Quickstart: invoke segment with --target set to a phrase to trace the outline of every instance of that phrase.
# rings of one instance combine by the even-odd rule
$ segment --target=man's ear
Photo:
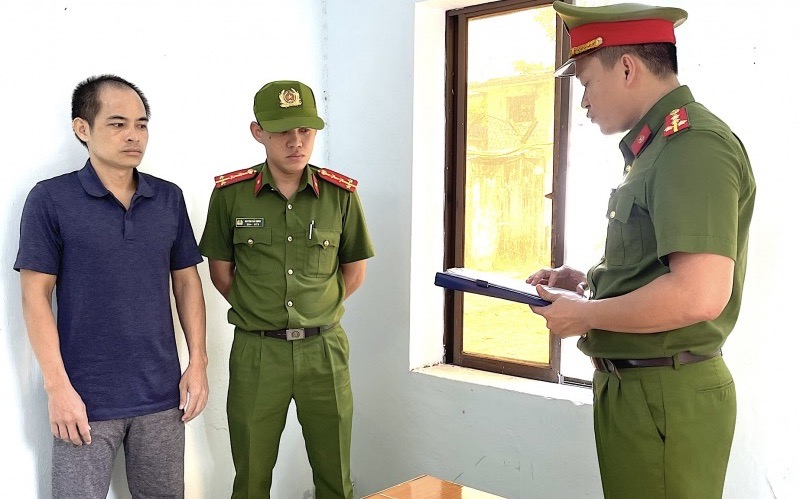
[[[624,72],[624,76],[626,83],[630,84],[637,77],[639,68],[638,64],[638,60],[628,54],[623,54],[620,60],[620,63]]]
[[[252,121],[250,125],[250,130],[252,135],[256,141],[266,146],[265,142],[266,138],[265,133],[266,133],[256,121]]]
[[[74,132],[79,139],[86,143],[90,139],[91,128],[88,122],[82,118],[76,117],[72,123],[72,127]]]

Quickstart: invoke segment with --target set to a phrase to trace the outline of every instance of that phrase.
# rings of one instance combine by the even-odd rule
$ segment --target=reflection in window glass
[[[551,202],[544,196],[552,192],[553,168],[554,98],[555,14],[550,5],[471,19],[468,25],[467,80],[467,114],[464,265],[474,269],[497,272],[523,280],[533,271],[551,265]],[[517,361],[545,364],[549,363],[549,337],[543,319],[531,313],[529,306],[466,293],[464,297],[463,352],[475,355],[513,359]]]

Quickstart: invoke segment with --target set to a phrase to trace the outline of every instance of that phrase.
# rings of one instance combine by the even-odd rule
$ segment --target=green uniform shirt
[[[214,189],[211,197],[206,224],[200,243],[200,252],[210,259],[233,262],[236,269],[228,299],[231,305],[228,315],[229,323],[249,331],[321,326],[335,324],[344,313],[345,285],[338,265],[371,258],[374,254],[359,196],[319,178],[317,166],[307,165],[298,191],[288,200],[278,191],[268,168],[263,164],[253,167],[261,173],[253,178]]]
[[[623,139],[620,146],[626,164],[624,181],[611,193],[607,214],[609,220],[604,257],[588,274],[592,300],[627,294],[669,272],[668,255],[673,252],[708,253],[726,256],[736,261],[731,299],[718,319],[673,330],[650,334],[626,334],[594,329],[579,341],[579,348],[589,356],[633,359],[671,356],[680,351],[708,354],[719,350],[732,329],[739,313],[746,266],[748,232],[754,206],[755,184],[749,160],[742,144],[726,124],[694,100],[689,88],[682,86],[664,96]]]

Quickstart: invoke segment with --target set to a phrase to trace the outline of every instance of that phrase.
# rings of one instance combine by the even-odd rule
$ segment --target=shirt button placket
[[[123,223],[123,238],[127,243],[131,243],[134,238],[134,231],[130,208],[125,212]]]
[[[290,297],[295,296],[297,289],[297,283],[294,277],[296,266],[293,255],[300,249],[293,246],[287,247],[286,256],[284,261],[286,281],[286,294],[285,303],[287,308],[289,325],[292,327],[297,327],[297,313],[294,308],[295,303]],[[291,234],[295,228],[293,222],[297,214],[294,210],[294,205],[287,201],[284,216],[284,226],[287,234],[286,238],[287,244],[294,244],[294,238]]]

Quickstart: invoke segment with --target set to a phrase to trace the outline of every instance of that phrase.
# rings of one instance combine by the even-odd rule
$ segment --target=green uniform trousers
[[[293,341],[265,337],[236,328],[230,359],[230,379],[227,407],[232,454],[236,473],[234,481],[232,498],[269,499],[272,480],[272,471],[277,460],[280,437],[285,425],[289,403],[294,399],[313,475],[316,499],[352,499],[353,493],[350,477],[350,451],[353,405],[349,367],[349,343],[342,327],[338,325],[318,335]]]
[[[620,369],[621,380],[613,373],[596,371],[594,377],[594,412],[596,444],[605,499],[710,499],[721,498],[736,419],[736,400],[734,382],[721,356],[701,362],[673,367],[636,368]]]

